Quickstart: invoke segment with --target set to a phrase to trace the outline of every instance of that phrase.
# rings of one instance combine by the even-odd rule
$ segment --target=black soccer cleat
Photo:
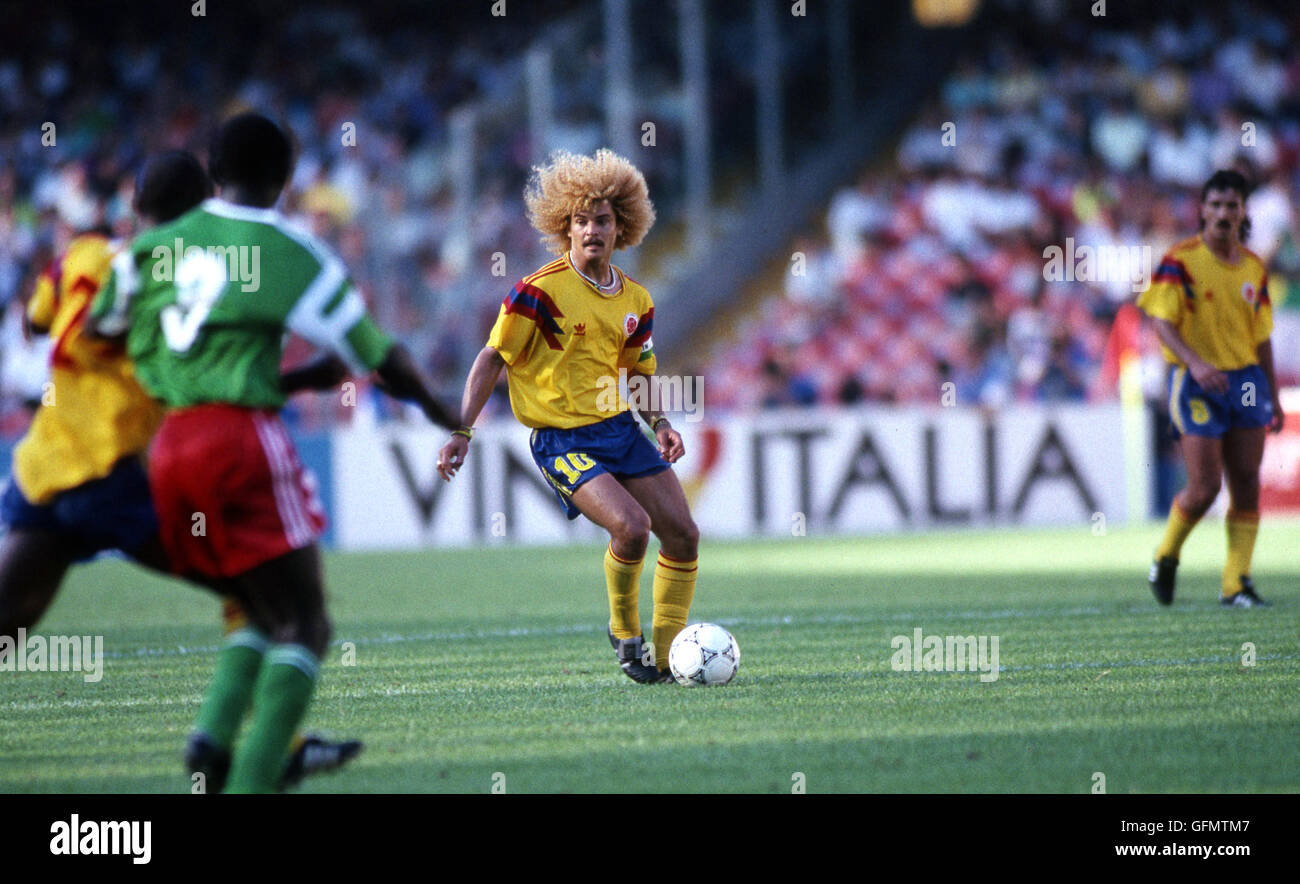
[[[192,788],[196,784],[195,775],[201,773],[203,786],[200,793],[217,794],[223,790],[228,777],[231,763],[231,753],[226,749],[219,747],[203,732],[194,732],[188,739],[184,759],[187,770],[190,775]]]
[[[360,740],[331,741],[314,734],[308,734],[288,759],[280,784],[281,790],[297,785],[304,777],[336,770],[360,754],[365,745]]]
[[[1179,560],[1169,557],[1162,557],[1152,563],[1147,581],[1157,601],[1163,605],[1171,605],[1173,600],[1175,591],[1175,578]]]
[[[611,630],[607,630],[607,636],[616,653],[620,667],[634,681],[644,684],[662,682],[662,673],[654,666],[645,664],[642,659],[645,648],[643,637],[639,635],[629,639],[616,639]]]
[[[1220,595],[1220,605],[1224,607],[1241,608],[1271,607],[1271,603],[1267,602],[1257,595],[1254,589],[1253,582],[1249,576],[1241,576],[1241,588],[1239,592],[1230,596]]]

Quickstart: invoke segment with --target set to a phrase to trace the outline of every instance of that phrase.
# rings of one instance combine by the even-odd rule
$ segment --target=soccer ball
[[[714,624],[697,623],[688,626],[678,634],[672,643],[669,654],[669,667],[676,680],[684,686],[705,685],[725,685],[736,675],[740,661],[740,651],[734,637],[725,629]]]

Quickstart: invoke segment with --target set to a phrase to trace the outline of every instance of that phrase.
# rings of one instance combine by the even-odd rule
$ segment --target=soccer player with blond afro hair
[[[671,468],[685,453],[681,438],[651,394],[649,403],[628,402],[620,393],[620,375],[633,387],[655,389],[656,356],[652,340],[654,307],[648,291],[611,262],[614,250],[638,246],[656,220],[643,175],[632,163],[607,149],[588,157],[560,152],[535,170],[524,195],[530,221],[557,257],[516,283],[504,299],[489,338],[470,370],[463,394],[461,426],[441,451],[437,469],[448,481],[464,463],[473,433],[472,424],[486,403],[503,367],[507,373],[511,406],[518,420],[532,429],[531,446],[536,463],[571,520],[583,514],[610,534],[603,565],[610,612],[608,636],[624,673],[639,683],[671,682],[667,659],[671,642],[686,623],[695,588],[699,534],[680,483]],[[651,532],[661,541],[653,579],[652,642],[645,643],[638,608],[640,575]],[[636,409],[655,437],[653,445],[632,416]]]

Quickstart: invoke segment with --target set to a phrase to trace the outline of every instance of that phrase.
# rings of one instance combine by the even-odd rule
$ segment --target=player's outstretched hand
[[[470,441],[462,435],[457,434],[452,436],[448,442],[440,451],[437,466],[437,472],[445,481],[449,481],[464,464]]]
[[[664,426],[656,433],[656,437],[661,455],[668,463],[674,463],[684,455],[684,447],[680,434],[670,426]]]

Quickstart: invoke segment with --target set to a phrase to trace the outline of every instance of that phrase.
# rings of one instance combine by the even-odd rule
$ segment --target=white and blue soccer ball
[[[677,682],[685,686],[706,685],[724,685],[731,681],[737,672],[740,661],[740,651],[734,636],[725,629],[715,624],[697,623],[688,626],[679,633],[671,644],[669,655],[669,667]]]

